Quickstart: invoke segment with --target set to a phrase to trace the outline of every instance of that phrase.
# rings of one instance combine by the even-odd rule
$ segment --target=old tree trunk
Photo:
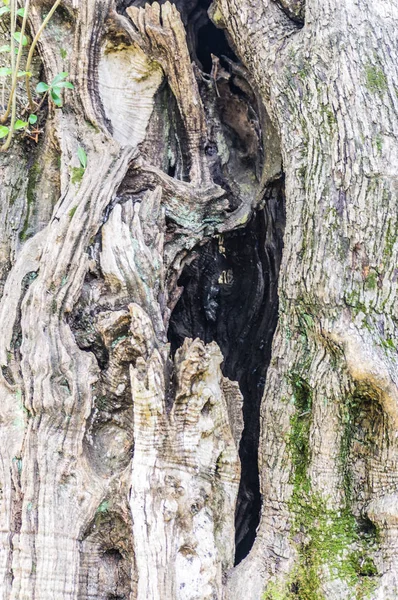
[[[41,36],[33,76],[47,82],[64,70],[76,87],[65,95],[62,109],[45,102],[39,120],[39,144],[20,137],[0,159],[1,176],[0,433],[0,600],[172,600],[393,599],[398,597],[398,316],[397,312],[398,160],[398,6],[396,0],[198,0],[146,4],[139,0],[63,0]],[[32,0],[28,34],[33,37],[53,3],[46,0]],[[78,148],[87,154],[87,167],[79,165]]]

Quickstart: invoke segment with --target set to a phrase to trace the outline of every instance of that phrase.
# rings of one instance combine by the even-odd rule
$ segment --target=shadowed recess
[[[179,281],[184,290],[171,316],[168,335],[174,353],[187,337],[198,337],[207,343],[214,340],[219,344],[225,360],[222,367],[224,375],[233,380],[238,381],[244,398],[244,429],[240,446],[242,472],[236,512],[236,563],[240,562],[249,552],[255,539],[261,507],[259,483],[258,456],[260,404],[264,388],[266,373],[270,361],[272,340],[277,323],[278,307],[277,283],[283,243],[284,209],[284,188],[282,180],[277,180],[267,191],[266,208],[257,212],[246,228],[217,237],[195,251],[196,257],[184,270]]]

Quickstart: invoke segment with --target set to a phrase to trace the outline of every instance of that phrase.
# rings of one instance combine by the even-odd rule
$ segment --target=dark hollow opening
[[[216,340],[224,356],[223,374],[232,380],[238,381],[244,398],[243,414],[244,418],[244,429],[240,446],[242,472],[236,512],[236,563],[240,562],[249,552],[255,539],[261,508],[261,498],[259,485],[258,456],[260,406],[266,374],[271,355],[271,345],[278,318],[278,304],[277,285],[283,242],[284,212],[284,182],[280,180],[269,188],[266,208],[257,212],[246,227],[213,239],[203,246],[196,249],[196,258],[184,268],[179,283],[184,290],[171,316],[168,335],[174,353],[182,344],[185,338],[200,338],[206,343]]]
[[[197,43],[196,54],[198,59],[202,66],[203,70],[207,73],[211,73],[213,63],[211,55],[213,54],[219,58],[223,56],[226,56],[235,62],[239,61],[231,49],[226,38],[224,31],[215,27],[215,25],[209,20],[198,30],[197,37]]]

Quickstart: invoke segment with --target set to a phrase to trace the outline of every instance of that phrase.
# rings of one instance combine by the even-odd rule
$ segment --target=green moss
[[[344,295],[344,300],[347,306],[350,306],[353,310],[354,316],[361,312],[364,314],[367,314],[368,310],[365,304],[360,301],[360,293],[354,290],[353,291]]]
[[[84,175],[85,171],[86,170],[82,167],[72,167],[71,169],[72,177],[71,175],[71,180],[72,184],[77,185],[75,184],[80,184]]]
[[[385,244],[383,254],[384,259],[387,260],[391,258],[393,254],[394,245],[395,245],[397,237],[392,225],[391,218],[388,221],[387,229],[385,237]]]
[[[368,275],[365,280],[364,286],[365,290],[371,291],[376,289],[377,285],[378,278],[377,274],[374,270],[370,270],[369,274]]]
[[[396,346],[393,339],[391,337],[387,337],[385,340],[381,339],[380,342],[381,346],[386,349],[392,350],[396,352],[397,350]]]
[[[366,85],[369,91],[373,93],[382,93],[387,90],[387,80],[385,75],[382,69],[374,65],[368,64],[365,70],[366,76]]]
[[[321,111],[324,116],[324,120],[326,127],[326,132],[330,132],[333,128],[337,121],[336,122],[336,117],[332,109],[329,105],[322,105],[321,107]]]
[[[294,472],[292,482],[295,490],[303,486],[307,488],[307,484],[306,475],[310,457],[309,437],[312,415],[312,391],[309,385],[301,376],[293,372],[290,376],[290,382],[293,392],[293,401],[296,409],[290,420],[291,429],[288,441],[288,446],[293,464]]]
[[[287,600],[288,596],[286,595],[286,591],[283,586],[279,584],[274,582],[270,582],[267,587],[266,591],[262,597],[262,600]]]
[[[221,12],[217,6],[211,13],[211,19],[213,23],[217,26],[222,28],[224,24],[224,21],[223,16]]]
[[[329,509],[324,498],[312,490],[308,472],[310,457],[309,437],[312,419],[312,388],[301,376],[291,376],[291,381],[295,411],[290,420],[291,428],[287,444],[293,465],[293,471],[290,483],[294,486],[289,506],[292,516],[291,535],[298,553],[298,561],[283,589],[277,586],[268,589],[264,598],[268,600],[322,600],[322,577],[326,566],[330,577],[344,581],[350,590],[350,598],[358,600],[365,598],[375,586],[377,571],[371,558],[366,551],[367,546],[360,537],[357,521],[350,511],[349,502],[351,491],[351,481],[345,479],[346,505],[340,510]],[[350,398],[343,411],[344,431],[341,448],[342,468],[346,469],[358,406],[358,399]]]
[[[77,206],[75,206],[69,211],[68,215],[69,214],[70,219],[72,219],[77,209]]]
[[[382,136],[379,133],[375,138],[375,143],[377,150],[379,154],[382,152],[383,140]]]

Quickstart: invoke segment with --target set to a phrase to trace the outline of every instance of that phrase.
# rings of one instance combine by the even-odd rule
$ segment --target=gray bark
[[[38,148],[18,142],[2,157],[0,276],[3,294],[0,305],[1,408],[0,593],[1,600],[54,599],[292,599],[395,598],[398,594],[397,514],[398,420],[396,303],[398,114],[397,42],[398,8],[393,0],[366,1],[216,0],[208,11],[214,23],[224,30],[241,64],[214,56],[210,75],[191,62],[197,32],[188,17],[195,6],[115,2],[111,0],[64,1],[42,36],[34,77],[42,67],[48,82],[60,71],[69,71],[76,87],[59,110],[49,105]],[[217,344],[187,338],[173,357],[167,335],[170,318],[182,292],[177,280],[209,240],[216,240],[223,256],[224,234],[247,227],[256,210],[265,210],[267,244],[277,246],[277,224],[272,222],[271,190],[284,164],[286,220],[279,284],[279,315],[260,413],[259,465],[262,508],[255,543],[247,557],[234,568],[234,516],[241,472],[238,450],[243,428],[242,395],[234,376],[227,378],[220,368],[224,357]],[[30,18],[31,34],[38,29],[46,6],[36,0]],[[78,146],[87,152],[87,168],[79,171]],[[217,306],[209,295],[206,315],[210,323]],[[230,274],[223,270],[220,282],[228,285]]]

